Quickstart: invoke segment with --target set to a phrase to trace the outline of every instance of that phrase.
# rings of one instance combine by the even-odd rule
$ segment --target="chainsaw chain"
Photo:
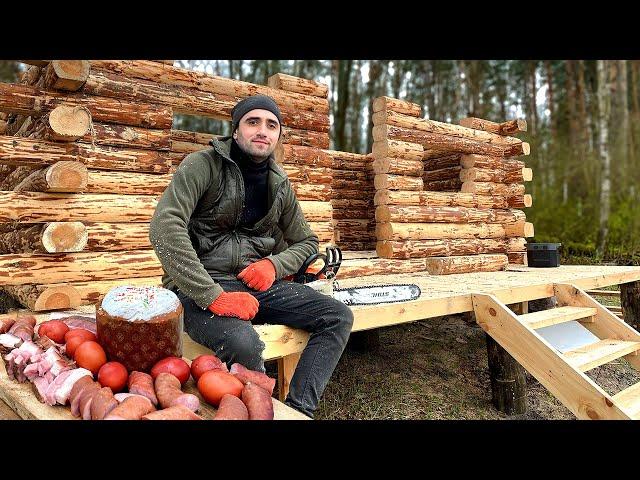
[[[400,300],[393,300],[383,301],[376,303],[355,303],[357,302],[349,303],[344,304],[348,306],[359,305],[376,305],[384,303],[397,303],[417,300],[421,295],[421,290],[419,286],[415,284],[391,284],[367,286],[351,287],[343,289],[340,288],[338,282],[334,280],[334,292],[347,291],[351,289],[366,288],[401,287],[405,286],[412,287],[417,287],[419,294],[417,298],[409,300],[410,299]]]

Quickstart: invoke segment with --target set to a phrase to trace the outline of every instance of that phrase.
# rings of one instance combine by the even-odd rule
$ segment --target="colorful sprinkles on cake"
[[[148,286],[125,286],[116,287],[109,291],[102,302],[102,308],[110,315],[120,317],[130,321],[147,321],[155,317],[169,312],[177,308],[180,303],[176,295],[169,290],[160,287]]]

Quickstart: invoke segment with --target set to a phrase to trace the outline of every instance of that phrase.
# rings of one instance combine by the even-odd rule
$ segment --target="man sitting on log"
[[[236,362],[256,371],[265,372],[262,354],[265,347],[249,320],[259,323],[281,324],[311,332],[294,374],[285,403],[311,417],[346,345],[353,321],[353,313],[343,303],[303,285],[282,279],[297,272],[306,258],[318,251],[318,240],[305,219],[286,174],[274,160],[273,153],[282,133],[280,110],[273,99],[262,94],[242,99],[232,110],[232,136],[210,141],[212,148],[189,154],[181,163],[159,201],[150,225],[150,240],[164,269],[163,285],[177,293],[184,307],[185,330],[193,340],[206,346],[229,365]]]

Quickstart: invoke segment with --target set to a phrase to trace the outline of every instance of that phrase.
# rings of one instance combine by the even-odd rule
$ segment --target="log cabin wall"
[[[509,263],[526,264],[526,237],[533,237],[533,225],[527,222],[522,208],[531,206],[531,196],[525,194],[524,182],[532,179],[531,169],[525,168],[524,162],[513,157],[529,154],[529,144],[509,135],[526,130],[526,123],[521,120],[497,123],[475,118],[468,118],[455,125],[421,118],[421,106],[388,97],[379,97],[373,102],[373,145],[372,149],[375,187],[376,251],[381,258],[410,259],[425,258],[428,273],[439,274],[501,270]]]
[[[322,150],[329,147],[329,109],[326,85],[280,74],[269,79],[269,86],[261,86],[174,67],[166,61],[97,61],[34,61],[18,84],[0,83],[0,269],[0,288],[21,302],[24,307],[37,311],[67,308],[94,303],[111,288],[119,284],[159,285],[163,271],[148,239],[149,223],[159,198],[179,163],[189,152],[205,148],[213,134],[171,130],[174,112],[230,120],[230,111],[238,100],[258,92],[272,96],[282,109],[284,130],[283,143],[276,149],[276,159],[288,173],[306,216],[323,245],[333,243],[333,218],[330,200],[332,157]]]

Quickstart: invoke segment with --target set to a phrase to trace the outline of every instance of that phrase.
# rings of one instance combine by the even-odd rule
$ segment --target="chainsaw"
[[[326,248],[326,254],[316,253],[308,257],[298,271],[293,277],[293,281],[306,285],[320,292],[331,296],[349,306],[356,305],[373,305],[383,303],[391,303],[415,300],[420,297],[421,291],[418,285],[412,284],[397,284],[340,288],[336,280],[336,276],[342,261],[342,253],[339,247],[330,246]],[[321,259],[325,264],[320,269],[314,272],[312,265]]]

